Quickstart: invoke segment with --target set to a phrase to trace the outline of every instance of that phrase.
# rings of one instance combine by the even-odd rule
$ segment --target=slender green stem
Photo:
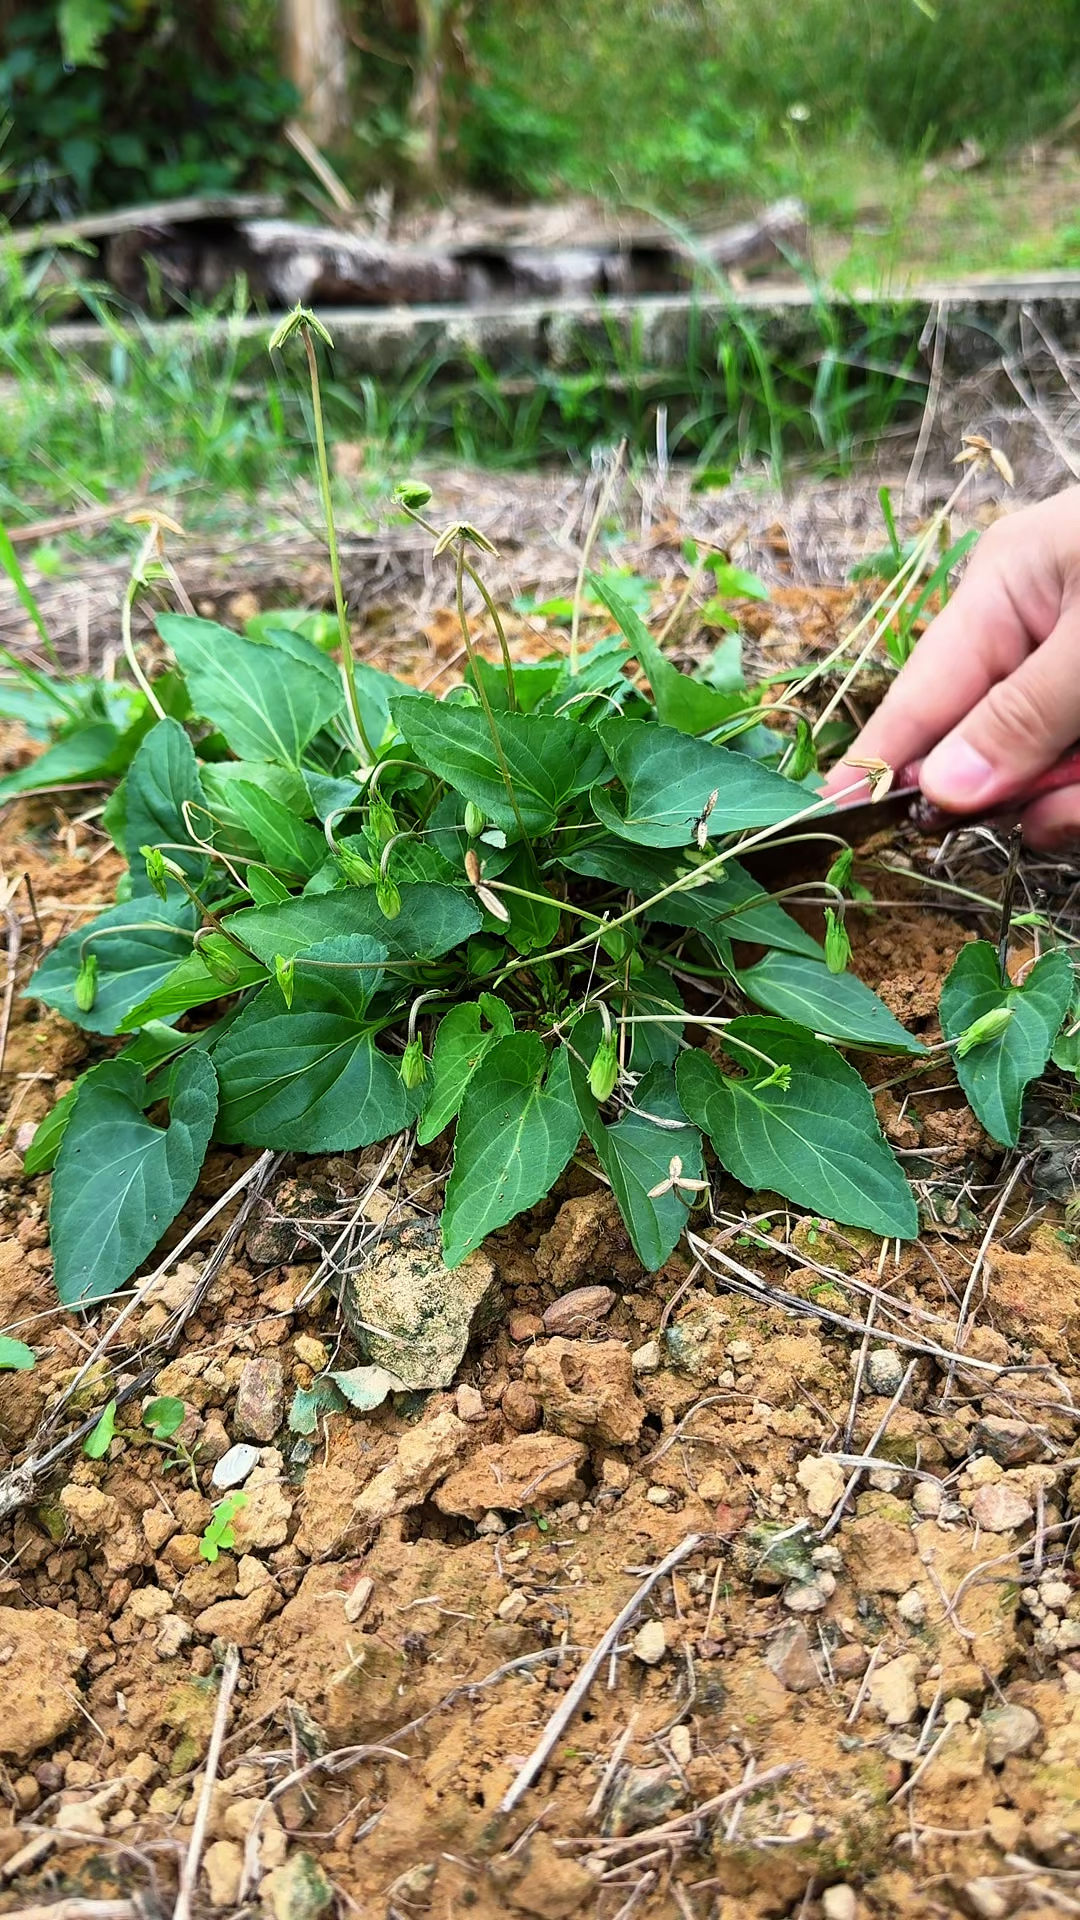
[[[502,656],[509,709],[516,712],[518,708],[513,668],[506,633],[495,603],[480,574],[466,557],[464,564],[466,574],[479,591],[496,631]]]
[[[505,894],[532,901],[543,906],[555,905],[561,912],[568,912],[575,917],[589,921],[603,928],[609,924],[605,917],[574,903],[556,899],[551,893],[536,892],[509,884],[496,879],[485,879],[484,884],[487,889],[499,895]],[[541,954],[539,958],[547,957]]]
[[[494,626],[501,651],[507,690],[508,705],[511,711],[518,711],[513,665],[504,626],[496,605],[481,575],[466,556],[463,561],[464,571],[479,592]],[[404,510],[412,520],[437,540],[440,532],[424,515],[415,508],[404,506]],[[466,639],[467,649],[474,676],[478,679],[475,659]]]
[[[788,820],[747,835],[733,845],[656,892],[646,900],[638,902],[625,913],[606,923],[609,931],[628,924],[673,894],[694,889],[712,873],[756,846],[769,841],[782,829],[824,811],[831,810],[851,793],[858,791],[864,783],[856,780],[849,788],[818,802]],[[510,962],[499,975],[496,984],[500,984],[509,974],[526,965],[535,965],[541,959],[551,961],[579,951],[592,944],[593,936],[588,935],[542,955],[523,957]]]
[[[456,543],[456,607],[464,645],[474,676],[477,694],[486,716],[496,756],[512,810],[535,872],[536,868],[535,854],[520,812],[512,779],[489,698],[481,676],[476,669],[476,659],[464,604],[464,578],[466,563],[463,541],[460,537]]]
[[[307,359],[312,400],[317,461],[341,650],[341,662],[349,708],[357,743],[369,765],[376,757],[362,720],[355,678],[355,665],[342,580],[334,514],[316,350],[310,328],[305,325],[301,328]]]
[[[121,633],[124,653],[135,680],[159,720],[166,718],[165,712],[138,660],[132,630],[132,617],[135,598],[139,588],[144,582],[145,567],[158,538],[158,527],[152,524],[141,546],[127,583],[121,609]]]

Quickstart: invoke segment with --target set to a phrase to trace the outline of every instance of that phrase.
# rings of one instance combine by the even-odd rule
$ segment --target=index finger
[[[1016,563],[1003,553],[993,530],[983,539],[959,588],[916,645],[914,652],[848,753],[854,759],[883,761],[895,768],[922,757],[983,698],[991,686],[1010,675],[1044,634],[1032,632],[1030,616],[1022,610],[1016,584]],[[842,761],[829,775],[824,791],[851,783],[851,770]],[[1044,619],[1050,610],[1039,607]]]

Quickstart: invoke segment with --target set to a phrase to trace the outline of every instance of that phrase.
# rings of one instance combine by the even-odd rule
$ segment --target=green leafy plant
[[[118,1402],[112,1398],[106,1405],[95,1425],[83,1443],[83,1453],[91,1459],[102,1459],[107,1453],[115,1433],[115,1420]]]
[[[957,1075],[974,1112],[992,1138],[1005,1146],[1017,1145],[1023,1097],[1026,1087],[1045,1070],[1075,990],[1074,968],[1065,952],[1046,952],[1033,966],[1020,987],[1003,980],[996,947],[985,941],[975,941],[962,948],[942,989],[940,1010],[943,1033],[955,1046]]]
[[[36,1365],[36,1357],[32,1349],[22,1341],[9,1336],[0,1336],[0,1371],[29,1371]]]
[[[585,1154],[612,1190],[639,1258],[652,1270],[668,1259],[693,1209],[706,1203],[714,1168],[843,1222],[901,1238],[917,1233],[917,1205],[849,1052],[868,1049],[916,1060],[927,1050],[850,970],[844,900],[859,898],[847,852],[834,859],[818,896],[830,912],[823,946],[742,861],[778,836],[791,843],[829,811],[799,750],[805,719],[786,735],[733,661],[713,679],[679,670],[620,581],[595,576],[582,583],[589,608],[545,660],[515,667],[481,571],[485,536],[463,521],[438,530],[427,517],[428,488],[409,484],[398,498],[450,572],[466,658],[465,682],[438,700],[354,659],[343,601],[338,604],[339,669],[296,619],[263,617],[242,635],[192,615],[160,614],[157,631],[174,664],[139,693],[139,733],[104,818],[129,866],[116,904],[60,941],[38,966],[27,991],[121,1051],[90,1066],[38,1132],[27,1168],[53,1172],[50,1215],[56,1285],[64,1304],[84,1306],[114,1291],[141,1265],[191,1195],[209,1142],[316,1154],[360,1149],[412,1130],[449,1168],[441,1232],[451,1267],[553,1189],[574,1156]],[[967,947],[950,981],[941,1012],[971,1102],[1001,1140],[1015,1138],[1023,1085],[1044,1066],[1073,992],[1073,969],[1064,954],[1046,954],[1022,988],[1004,990]],[[472,582],[500,643],[495,662],[478,653],[463,596]],[[301,335],[318,415],[317,326],[299,313],[277,339]]]
[[[248,1497],[242,1490],[228,1494],[217,1504],[199,1542],[199,1555],[210,1564],[216,1561],[221,1551],[231,1549],[236,1542],[232,1524],[236,1516],[248,1503]]]
[[[151,1401],[143,1410],[142,1421],[156,1441],[165,1442],[171,1439],[182,1425],[185,1417],[184,1401],[172,1396],[161,1396]]]

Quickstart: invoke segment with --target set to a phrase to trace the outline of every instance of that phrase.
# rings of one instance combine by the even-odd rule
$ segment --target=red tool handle
[[[1073,748],[1054,764],[1014,793],[995,803],[992,808],[983,811],[1012,811],[1027,805],[1036,799],[1062,788],[1080,785],[1080,745]],[[921,773],[924,760],[908,763],[896,772],[894,782],[895,788],[900,792],[921,787]],[[941,818],[959,817],[947,810],[928,803]]]

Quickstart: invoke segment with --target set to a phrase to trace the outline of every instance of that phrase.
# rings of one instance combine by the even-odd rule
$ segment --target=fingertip
[[[855,804],[870,797],[870,783],[864,770],[842,761],[829,770],[820,791],[822,799],[835,799],[842,794],[845,802]]]

